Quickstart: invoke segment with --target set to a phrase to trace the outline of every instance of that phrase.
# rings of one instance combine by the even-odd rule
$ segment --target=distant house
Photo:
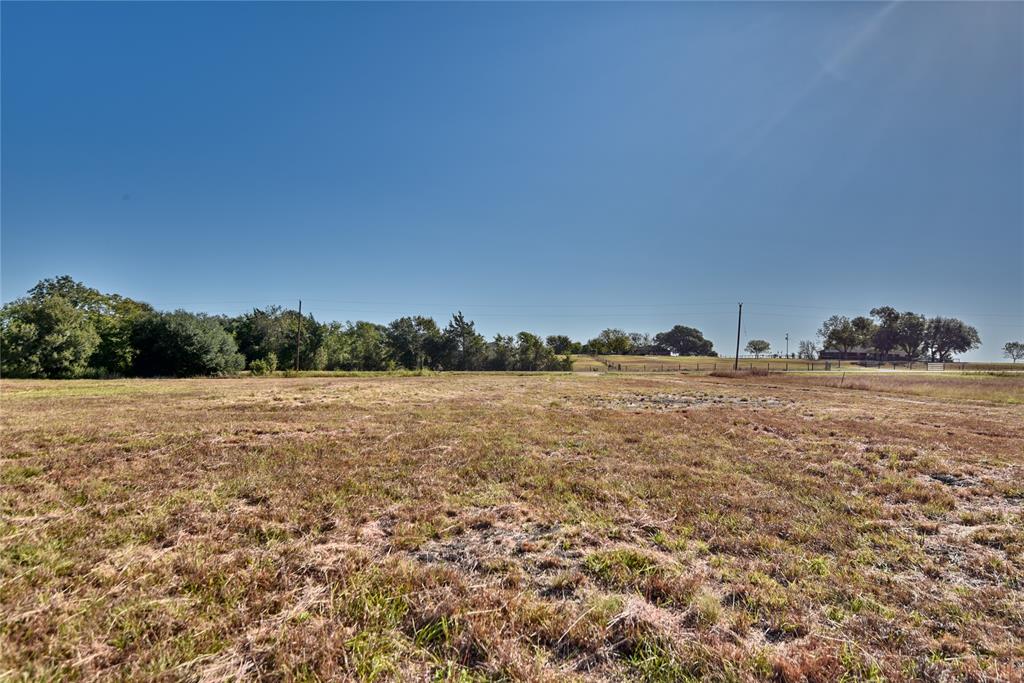
[[[819,359],[824,360],[872,361],[883,360],[882,353],[871,347],[856,346],[851,348],[846,352],[833,348],[825,348],[819,354]],[[904,362],[912,360],[903,350],[895,349],[885,354],[884,360],[891,362]]]

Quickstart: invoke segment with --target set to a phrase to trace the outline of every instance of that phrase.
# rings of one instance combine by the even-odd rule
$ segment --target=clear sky
[[[810,338],[829,313],[860,314],[877,305],[961,317],[978,328],[985,346],[967,358],[998,359],[1003,342],[1024,336],[1024,3],[496,4],[2,3],[2,298],[8,302],[42,278],[68,273],[92,286],[172,308],[234,313],[267,303],[293,304],[299,297],[318,319],[387,321],[404,314],[430,314],[441,322],[460,308],[488,335],[528,330],[587,338],[608,326],[655,333],[679,322],[700,328],[727,354],[734,343],[736,302],[745,301],[744,338],[763,337],[782,351],[783,337]]]

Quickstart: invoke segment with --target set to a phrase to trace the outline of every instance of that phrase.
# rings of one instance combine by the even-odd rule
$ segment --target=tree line
[[[874,349],[883,361],[896,350],[912,360],[930,360],[936,362],[950,362],[954,353],[962,353],[979,347],[981,343],[977,330],[959,319],[940,316],[929,318],[911,311],[901,312],[890,306],[872,308],[868,316],[857,316],[851,319],[840,315],[833,315],[823,322],[818,334],[826,348],[832,348],[847,353],[852,349],[859,347]]]
[[[603,330],[598,336],[584,343],[575,342],[564,336],[548,337],[548,342],[568,353],[595,355],[664,355],[697,356],[717,356],[712,343],[704,337],[702,332],[695,328],[682,325],[676,325],[670,330],[653,335],[639,332],[628,332],[613,328]]]
[[[148,304],[119,295],[103,293],[65,276],[40,281],[23,297],[0,308],[0,374],[7,377],[66,378],[116,376],[193,376],[237,373],[245,369],[263,375],[279,369],[376,371],[397,369],[534,371],[571,369],[573,353],[715,355],[711,344],[697,329],[679,325],[653,336],[608,328],[584,344],[563,335],[553,335],[543,339],[527,331],[487,339],[458,311],[443,329],[430,317],[412,316],[399,318],[386,325],[363,321],[341,323],[317,321],[313,315],[275,306],[254,309],[238,316],[209,315],[184,311],[160,312]]]

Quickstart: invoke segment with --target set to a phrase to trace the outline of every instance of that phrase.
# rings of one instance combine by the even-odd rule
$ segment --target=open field
[[[585,373],[513,375],[496,373],[390,377],[0,382],[0,679],[371,680],[969,680],[1014,681],[1024,677],[1024,377],[877,375],[848,378],[814,375],[742,377]]]

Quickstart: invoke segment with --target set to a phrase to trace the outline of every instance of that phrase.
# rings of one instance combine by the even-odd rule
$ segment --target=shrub
[[[273,374],[277,370],[278,361],[275,352],[270,352],[262,359],[253,360],[250,366],[250,371],[255,376],[261,376]]]
[[[709,376],[725,378],[736,378],[754,376],[766,376],[770,374],[767,368],[758,367],[735,370],[715,370],[709,373]]]
[[[751,372],[748,370],[714,370],[708,374],[713,377],[728,378],[733,378],[750,376]]]

